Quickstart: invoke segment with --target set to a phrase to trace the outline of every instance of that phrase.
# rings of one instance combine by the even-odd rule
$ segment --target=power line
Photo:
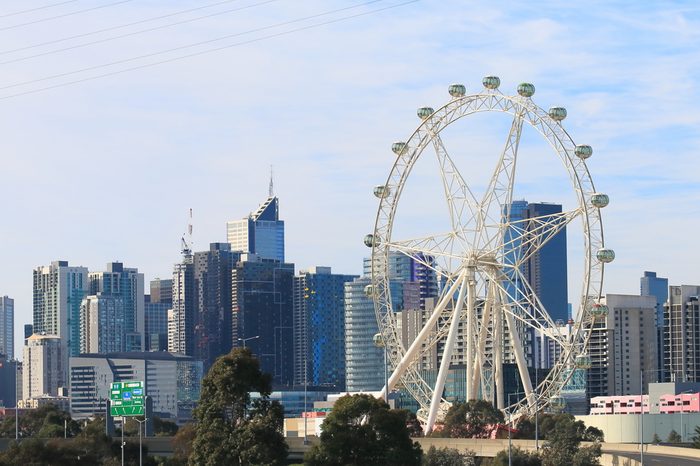
[[[103,74],[67,82],[0,97],[0,101],[21,96],[45,91],[111,76],[150,67],[182,60],[235,47],[249,44],[294,33],[344,21],[355,18],[369,15],[415,3],[420,0],[410,0],[404,2],[364,12],[346,16],[277,33],[206,50],[146,64],[132,67]]]
[[[57,74],[0,87],[0,90],[4,90],[36,83],[81,73],[88,71],[121,64],[152,57],[168,53],[195,47],[236,37],[305,21],[365,6],[383,1],[384,0],[370,0],[365,2],[300,18],[286,21],[245,31],[227,35],[217,38],[207,40],[141,55],[135,57],[124,59],[67,72]]]
[[[0,31],[8,30],[22,27],[35,24],[49,21],[66,17],[87,12],[105,8],[129,2],[133,0],[121,0],[116,2],[115,2],[94,7],[92,7],[72,12],[54,16],[15,25],[0,28]]]
[[[171,17],[220,5],[237,1],[240,0],[225,0],[189,9],[181,10],[175,12],[153,17],[140,20],[120,25],[110,27],[53,40],[25,46],[10,50],[0,51],[0,55],[3,55],[29,49],[53,44],[97,34],[141,24]]]
[[[10,17],[22,14],[41,10],[46,9],[57,6],[64,5],[64,4],[77,2],[79,0],[68,0],[43,6],[19,11],[11,13],[5,14],[0,15],[0,18]]]
[[[251,4],[245,6],[226,10],[180,21],[163,25],[123,34],[72,46],[48,51],[32,55],[0,62],[0,65],[4,65],[28,60],[34,58],[85,47],[123,38],[141,34],[171,27],[217,16],[256,7],[266,4],[275,2],[280,0],[266,0]]]

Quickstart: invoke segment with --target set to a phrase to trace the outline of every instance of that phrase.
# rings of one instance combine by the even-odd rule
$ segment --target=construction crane
[[[191,259],[192,255],[192,245],[193,247],[192,234],[193,229],[192,222],[192,208],[190,208],[189,211],[187,230],[181,238],[181,253],[185,259]]]

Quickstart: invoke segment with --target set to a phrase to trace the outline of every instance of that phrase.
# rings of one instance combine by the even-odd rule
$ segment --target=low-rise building
[[[103,413],[107,406],[112,382],[129,381],[144,381],[145,395],[151,398],[154,415],[172,420],[183,421],[190,419],[192,409],[199,399],[203,368],[202,362],[187,356],[162,352],[130,352],[106,354],[86,354],[70,358],[70,382],[71,414],[74,419],[82,419]]]

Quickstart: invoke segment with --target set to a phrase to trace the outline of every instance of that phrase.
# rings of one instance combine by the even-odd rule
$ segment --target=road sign
[[[115,382],[111,384],[110,393],[111,406],[110,411],[111,415],[115,417],[124,416],[141,416],[145,415],[145,396],[144,383],[141,381],[131,381],[127,382]]]

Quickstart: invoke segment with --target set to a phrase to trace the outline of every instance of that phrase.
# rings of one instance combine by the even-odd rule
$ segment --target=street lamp
[[[19,433],[18,426],[18,408],[19,410],[18,403],[18,379],[17,375],[19,371],[19,363],[15,360],[15,431],[16,437],[15,439],[17,443],[19,438],[18,431]]]
[[[508,452],[509,466],[512,466],[512,438],[511,434],[512,426],[512,408],[511,397],[519,395],[527,395],[526,392],[517,392],[513,393],[507,393],[508,403],[508,411],[507,409],[508,417]],[[536,425],[536,432],[537,430],[537,423]],[[537,395],[534,396],[537,397]]]
[[[146,423],[148,420],[147,416],[143,418],[145,419],[141,420],[140,420],[136,418],[135,419],[139,424],[139,465],[141,466],[143,465],[142,458],[142,451],[143,453],[142,444],[142,425]]]
[[[387,361],[387,349],[383,337],[381,333],[376,333],[373,338],[374,345],[378,348],[382,348],[384,355],[384,383],[385,381],[384,390],[384,400],[388,405],[388,384]]]
[[[257,335],[252,337],[246,338],[239,338],[236,340],[244,342],[243,343],[243,348],[246,348],[246,342],[252,340],[260,338],[260,335]]]

